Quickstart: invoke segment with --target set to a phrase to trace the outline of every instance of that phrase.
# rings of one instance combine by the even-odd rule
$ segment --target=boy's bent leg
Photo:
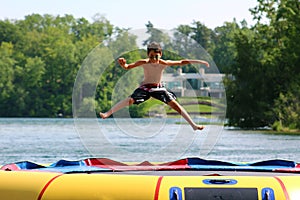
[[[192,120],[190,116],[187,112],[177,101],[173,100],[169,102],[168,101],[168,105],[179,113],[188,123],[192,126],[193,130],[201,130],[205,127],[204,126],[195,124],[193,120]]]
[[[132,105],[134,103],[134,99],[130,97],[127,98],[119,102],[115,105],[108,111],[104,113],[102,113],[100,112],[99,114],[101,118],[105,119],[112,115],[112,114],[125,107],[128,106]]]

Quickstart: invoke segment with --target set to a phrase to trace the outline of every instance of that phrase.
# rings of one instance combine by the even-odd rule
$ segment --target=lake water
[[[27,160],[39,163],[50,163],[55,162],[61,159],[74,160],[83,159],[89,157],[104,157],[114,159],[120,161],[134,161],[141,162],[146,160],[153,161],[170,161],[186,157],[200,157],[206,159],[216,159],[224,161],[236,162],[252,162],[271,159],[279,159],[292,160],[300,162],[300,136],[294,135],[285,135],[273,134],[256,131],[226,130],[221,126],[211,125],[207,125],[203,131],[196,132],[192,131],[188,125],[180,124],[181,119],[108,119],[86,119],[82,120],[74,119],[42,119],[20,118],[0,118],[0,165]]]

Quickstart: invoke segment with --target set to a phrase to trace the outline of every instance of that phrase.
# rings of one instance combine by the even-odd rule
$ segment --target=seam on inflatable
[[[274,177],[279,183],[284,193],[285,197],[286,200],[290,200],[289,195],[285,186],[282,180],[278,177]]]
[[[49,186],[54,180],[63,175],[64,174],[60,174],[56,176],[49,180],[45,185],[41,191],[37,199],[38,200],[42,200],[43,195]]]
[[[160,187],[163,177],[164,176],[160,176],[158,179],[156,186],[154,198],[154,200],[158,200],[159,195]]]

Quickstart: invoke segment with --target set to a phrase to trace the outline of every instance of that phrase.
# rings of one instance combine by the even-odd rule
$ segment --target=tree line
[[[152,41],[160,42],[164,47],[164,57],[169,59],[194,58],[199,52],[194,47],[194,42],[199,43],[208,54],[200,52],[204,59],[212,59],[220,71],[233,77],[223,80],[226,89],[227,109],[226,115],[229,125],[250,128],[270,126],[277,130],[292,129],[300,129],[300,103],[299,99],[300,87],[299,59],[300,55],[300,2],[296,0],[258,0],[256,7],[249,9],[257,23],[250,28],[246,21],[238,22],[234,20],[230,22],[224,22],[223,26],[210,29],[197,20],[188,25],[178,25],[174,30],[173,39],[169,37],[160,30],[155,28],[151,22],[146,23],[146,27],[149,37],[144,41],[144,45]],[[106,57],[105,52],[99,45],[115,47],[116,52],[112,52],[113,58],[126,50],[137,49],[136,51],[130,51],[123,55],[130,63],[146,56],[145,51],[139,50],[135,36],[131,35],[129,29],[117,27],[110,23],[108,19],[100,15],[95,15],[92,22],[82,18],[75,19],[72,15],[58,16],[33,14],[27,16],[22,20],[5,19],[0,21],[0,117],[43,117],[72,116],[72,96],[74,81],[83,63],[94,62],[86,59],[95,47],[99,47],[93,57]],[[84,110],[94,108],[90,105],[96,105],[96,111],[105,110],[110,107],[117,78],[124,77],[125,71],[118,66],[116,62],[112,62],[98,78],[97,73],[83,75],[86,79],[97,85],[95,95],[86,94],[89,89],[94,86],[87,84],[81,85],[85,90],[80,91],[74,96],[81,98],[88,96],[81,105],[74,105]],[[133,72],[127,76],[128,82],[138,82],[137,72]],[[134,116],[143,116],[143,109],[131,107]],[[188,66],[183,72],[195,72],[194,66]],[[122,91],[128,95],[135,86],[128,85],[128,91]],[[100,64],[93,64],[95,69]]]

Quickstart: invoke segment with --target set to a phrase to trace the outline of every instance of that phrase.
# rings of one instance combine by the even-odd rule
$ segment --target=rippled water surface
[[[13,119],[2,118],[0,121],[0,165],[27,160],[40,163],[50,163],[55,162],[61,159],[74,160],[82,159],[88,157],[106,157],[122,161],[142,161],[147,160],[168,161],[189,156],[236,162],[251,162],[272,159],[281,159],[292,160],[300,162],[300,136],[294,135],[285,135],[273,134],[256,131],[227,130],[219,126],[213,126],[207,125],[204,131],[195,133],[186,125],[178,125],[178,119],[160,120],[149,122],[149,119],[130,119],[129,121],[123,120],[119,123],[115,123],[114,119],[100,120],[96,120],[97,127],[90,126],[88,122],[85,126],[80,126],[72,119],[39,119],[23,118]]]

